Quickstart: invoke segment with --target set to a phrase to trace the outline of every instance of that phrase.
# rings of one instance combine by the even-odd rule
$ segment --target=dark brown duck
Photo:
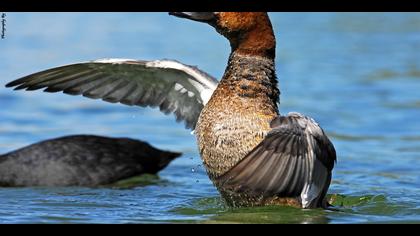
[[[111,138],[99,136],[87,135],[74,135],[43,141],[0,156],[0,186],[12,187],[35,186],[97,186],[109,184],[131,177],[146,173],[155,174],[164,168],[173,160],[182,154],[159,150],[144,142],[137,140],[125,138]]]
[[[200,153],[210,178],[230,206],[250,206],[276,204],[310,208],[327,206],[325,197],[330,184],[332,171],[336,158],[335,148],[324,132],[314,120],[298,113],[290,113],[286,116],[280,115],[278,109],[279,93],[275,71],[275,50],[276,42],[271,23],[267,13],[261,12],[171,12],[176,16],[206,23],[212,26],[230,42],[231,52],[226,70],[219,84],[213,77],[194,67],[170,60],[148,61],[125,59],[113,59],[99,60],[58,67],[24,77],[9,84],[20,89],[34,90],[44,88],[49,92],[62,91],[69,94],[78,95],[131,105],[159,107],[164,113],[174,112],[178,120],[184,120],[188,128],[195,129]]]

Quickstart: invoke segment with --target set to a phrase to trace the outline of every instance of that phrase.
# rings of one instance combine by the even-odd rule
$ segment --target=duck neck
[[[228,37],[231,45],[232,53],[236,53],[244,55],[256,56],[260,56],[269,58],[274,60],[275,56],[276,41],[274,33],[271,22],[267,14],[261,14],[258,21],[255,21],[253,26],[246,30],[242,30],[234,31],[229,33],[225,33],[225,35],[229,35]]]
[[[233,51],[230,55],[227,68],[223,77],[220,83],[221,87],[226,88],[226,97],[234,96],[236,100],[237,96],[247,106],[253,104],[257,104],[257,109],[261,110],[262,109],[272,114],[278,114],[279,90],[277,86],[277,81],[275,71],[274,57],[270,57],[254,55],[244,54],[240,51]]]

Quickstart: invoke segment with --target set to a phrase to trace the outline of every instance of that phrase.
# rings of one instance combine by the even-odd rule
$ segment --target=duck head
[[[275,54],[275,38],[271,23],[267,13],[265,12],[170,12],[169,14],[175,16],[209,24],[215,28],[217,32],[218,32],[229,40],[233,52],[248,55],[252,55],[270,57],[274,58]]]

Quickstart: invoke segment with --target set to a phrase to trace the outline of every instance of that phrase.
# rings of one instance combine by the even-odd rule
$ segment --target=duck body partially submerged
[[[125,138],[110,138],[101,136],[87,135],[73,135],[39,142],[6,154],[0,156],[0,186],[7,187],[48,186],[87,186],[91,187],[109,184],[131,177],[147,173],[150,174],[155,174],[166,167],[171,161],[181,155],[180,153],[169,152],[160,150],[153,147],[147,143],[138,140]]]

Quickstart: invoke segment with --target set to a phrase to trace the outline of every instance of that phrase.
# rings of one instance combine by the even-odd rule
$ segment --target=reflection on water
[[[180,124],[176,123],[173,115],[165,116],[157,110],[126,106],[60,94],[48,94],[40,92],[16,92],[2,87],[8,82],[24,75],[63,64],[109,57],[148,59],[170,58],[199,67],[218,78],[222,76],[229,52],[228,43],[211,28],[199,23],[180,20],[161,13],[8,13],[8,35],[0,44],[0,152],[4,153],[35,142],[60,136],[85,133],[108,136],[127,137],[146,140],[158,148],[183,152],[184,156],[176,160],[157,177],[149,176],[138,177],[100,188],[0,188],[0,223],[130,223],[163,222],[244,223],[297,223],[420,222],[420,178],[418,168],[420,164],[420,53],[420,13],[270,13],[277,38],[277,72],[281,92],[281,113],[296,111],[309,115],[319,122],[331,138],[337,150],[338,158],[330,191],[336,210],[306,210],[284,207],[269,207],[230,209],[224,206],[201,164],[194,136]],[[38,25],[49,25],[41,30]]]
[[[187,205],[188,206],[177,207],[171,210],[171,212],[192,217],[198,217],[195,219],[203,223],[327,223],[327,215],[326,211],[320,210],[304,210],[291,207],[269,206],[264,207],[242,208],[227,208],[219,197],[215,197],[213,198],[205,198],[199,199]],[[204,219],[201,217],[206,216]]]
[[[231,209],[224,207],[220,198],[208,198],[200,199],[187,207],[181,207],[173,209],[172,211],[182,215],[193,216],[197,216],[208,215],[207,219],[199,222],[206,223],[288,223],[294,224],[301,223],[305,224],[310,223],[330,223],[335,217],[354,215],[354,216],[361,215],[368,218],[370,215],[374,215],[379,213],[385,215],[391,215],[400,209],[400,205],[392,203],[386,199],[385,195],[348,196],[336,194],[329,195],[330,202],[333,206],[328,210],[314,209],[310,210],[306,209],[299,209],[292,207],[273,206],[246,208],[237,208]],[[348,223],[346,219],[339,223]]]
[[[390,69],[380,69],[376,71],[373,72],[365,77],[365,81],[368,82],[373,82],[383,80],[387,80],[403,78],[414,79],[420,79],[420,69],[418,68],[414,65],[407,69],[407,70],[399,72],[400,71],[394,71]]]

